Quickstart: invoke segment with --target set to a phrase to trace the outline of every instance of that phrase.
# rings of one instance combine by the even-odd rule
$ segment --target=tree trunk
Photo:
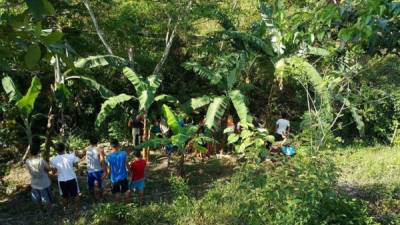
[[[148,127],[147,116],[147,112],[145,112],[143,116],[143,130],[142,143],[148,140]],[[150,157],[149,152],[149,147],[148,147],[144,149],[143,149],[142,153],[146,161],[149,161]]]
[[[51,106],[48,115],[47,125],[46,134],[45,146],[44,157],[46,161],[49,161],[50,155],[50,148],[53,144],[51,139],[53,126],[54,122],[54,114],[52,114],[52,108]]]
[[[185,156],[184,158],[185,154],[184,151],[181,151],[180,154],[180,158],[178,166],[178,172],[179,176],[184,177],[185,173],[184,168],[184,162]]]
[[[27,137],[28,143],[28,145],[26,150],[22,158],[22,162],[24,162],[26,159],[29,153],[31,146],[33,142],[32,132],[30,124],[28,119],[23,119],[25,129],[24,127],[24,129]]]

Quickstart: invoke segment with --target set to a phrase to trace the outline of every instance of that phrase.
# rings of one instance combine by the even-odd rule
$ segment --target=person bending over
[[[281,141],[286,138],[288,137],[290,130],[290,123],[288,119],[288,114],[284,112],[281,114],[281,118],[276,122],[276,131],[274,135],[275,137],[275,141]]]

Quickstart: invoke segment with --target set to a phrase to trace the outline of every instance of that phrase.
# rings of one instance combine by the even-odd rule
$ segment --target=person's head
[[[39,154],[40,150],[40,143],[33,143],[30,147],[30,154],[33,156],[37,156]]]
[[[288,118],[288,114],[286,112],[282,112],[281,115],[281,116],[283,119],[287,119]]]
[[[142,157],[141,151],[140,150],[136,150],[135,152],[134,150],[134,156],[139,159],[143,158]]]
[[[116,139],[112,139],[110,142],[110,146],[113,151],[114,149],[114,151],[119,149],[120,148],[120,144],[118,140]]]
[[[89,140],[89,141],[92,146],[96,146],[98,143],[98,138],[96,137],[91,137]]]
[[[54,146],[55,151],[56,149],[57,154],[63,154],[65,151],[65,145],[62,143],[56,143]]]

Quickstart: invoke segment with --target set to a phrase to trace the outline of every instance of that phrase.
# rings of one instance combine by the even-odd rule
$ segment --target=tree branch
[[[153,74],[157,75],[160,71],[166,60],[169,54],[170,50],[172,46],[173,40],[174,40],[177,28],[182,19],[183,16],[184,16],[188,13],[190,9],[192,4],[192,0],[190,0],[188,3],[188,4],[182,17],[180,16],[174,27],[171,33],[168,31],[166,35],[166,46],[164,50],[163,54],[160,60],[156,66],[153,72]]]
[[[103,33],[99,27],[95,16],[90,6],[89,1],[90,0],[84,0],[83,2],[89,13],[93,23],[96,30],[97,36],[98,34],[99,38],[107,50],[109,54],[113,55],[112,49],[110,47],[107,43],[104,38]]]

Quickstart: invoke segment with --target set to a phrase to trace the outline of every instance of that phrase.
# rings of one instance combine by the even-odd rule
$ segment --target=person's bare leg
[[[121,199],[121,194],[119,193],[115,193],[114,195],[114,199],[115,203],[120,203]]]
[[[139,190],[139,204],[141,207],[144,203],[144,190]]]
[[[73,198],[74,204],[74,209],[76,214],[78,214],[80,211],[80,200],[79,196],[77,196]]]
[[[126,203],[130,203],[131,199],[129,198],[131,197],[130,190],[129,190],[125,192],[124,195],[124,202]]]

